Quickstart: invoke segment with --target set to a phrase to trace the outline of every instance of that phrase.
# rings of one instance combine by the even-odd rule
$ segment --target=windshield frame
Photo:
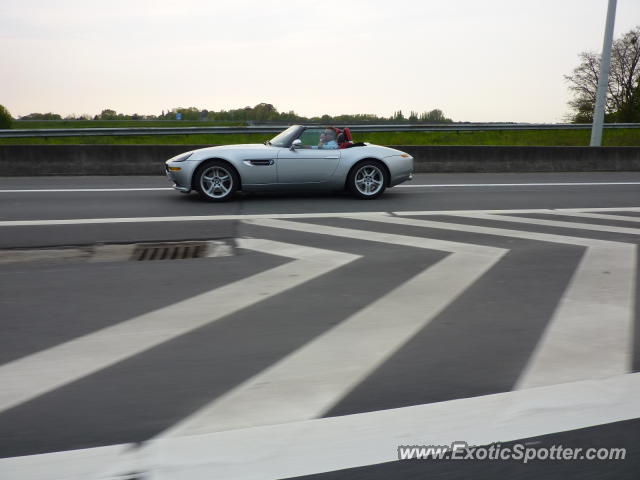
[[[301,133],[304,129],[304,127],[300,125],[292,125],[268,141],[268,145],[278,147],[289,148],[294,140],[299,137]]]

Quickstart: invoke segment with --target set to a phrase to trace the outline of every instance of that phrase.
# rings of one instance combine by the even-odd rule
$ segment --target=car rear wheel
[[[197,169],[194,179],[194,187],[202,197],[210,201],[214,201],[219,202],[228,200],[232,198],[239,185],[239,181],[238,176],[234,169],[224,162],[220,161],[207,161]]]
[[[367,199],[373,199],[379,197],[384,191],[388,182],[387,174],[385,169],[378,161],[370,160],[365,160],[354,167],[350,172],[347,181],[347,185],[350,192],[358,198]]]

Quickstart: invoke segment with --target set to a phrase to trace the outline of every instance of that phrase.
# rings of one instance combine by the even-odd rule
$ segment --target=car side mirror
[[[294,150],[302,146],[302,143],[300,139],[296,139],[292,142],[290,150]]]

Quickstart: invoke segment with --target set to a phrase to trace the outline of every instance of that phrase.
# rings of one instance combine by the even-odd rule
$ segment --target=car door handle
[[[248,160],[248,163],[255,166],[269,166],[274,164],[274,160],[272,159],[257,159],[253,160]]]

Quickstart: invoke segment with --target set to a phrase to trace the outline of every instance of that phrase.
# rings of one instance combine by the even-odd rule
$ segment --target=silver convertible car
[[[166,173],[173,182],[176,190],[185,193],[195,190],[206,199],[212,201],[224,201],[230,199],[236,191],[252,191],[286,189],[311,189],[348,190],[358,198],[371,199],[379,197],[386,189],[411,179],[413,174],[413,158],[407,153],[387,147],[364,143],[354,143],[349,128],[307,126],[293,125],[263,144],[230,145],[198,149],[178,155],[166,161]]]

